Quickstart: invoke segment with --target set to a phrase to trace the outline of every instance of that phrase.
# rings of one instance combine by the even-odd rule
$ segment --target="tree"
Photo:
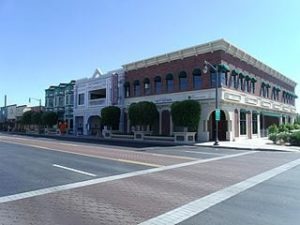
[[[21,123],[25,125],[31,125],[32,123],[32,116],[33,112],[32,111],[28,111],[24,113],[23,114],[21,119]]]
[[[113,106],[107,106],[109,107],[104,107],[101,111],[101,120],[102,124],[107,126],[115,130],[116,130],[119,128],[120,118],[121,111],[119,107]]]
[[[31,120],[32,124],[37,125],[41,125],[42,123],[42,112],[32,112],[32,115]]]
[[[48,127],[52,127],[53,125],[57,124],[58,118],[58,117],[57,113],[53,112],[44,112],[42,116],[42,123]]]
[[[172,120],[175,126],[188,128],[189,131],[197,131],[198,126],[200,119],[201,107],[199,103],[197,101],[193,100],[183,100],[185,101],[178,102],[174,102],[171,106],[171,110]]]
[[[141,101],[143,102],[136,103],[132,103],[129,108],[128,112],[129,114],[129,118],[132,125],[137,125],[141,126],[154,125],[158,118],[158,111],[155,104],[153,102]]]

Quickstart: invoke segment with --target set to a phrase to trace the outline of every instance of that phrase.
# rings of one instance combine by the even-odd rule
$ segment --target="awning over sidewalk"
[[[270,112],[261,112],[262,115],[265,116],[277,117],[281,117],[282,115],[278,113]]]

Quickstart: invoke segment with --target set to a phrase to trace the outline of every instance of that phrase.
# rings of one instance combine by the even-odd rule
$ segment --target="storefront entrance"
[[[224,111],[222,110],[221,109],[220,120],[218,123],[218,137],[219,141],[227,141],[226,134],[228,130],[228,121],[226,120],[226,116]],[[215,112],[216,111],[212,112],[209,118],[209,135],[210,141],[215,141],[216,129]]]

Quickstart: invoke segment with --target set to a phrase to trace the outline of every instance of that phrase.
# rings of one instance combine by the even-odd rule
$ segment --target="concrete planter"
[[[196,132],[174,132],[174,139],[175,143],[182,144],[191,144],[195,143],[195,136]]]
[[[143,141],[144,139],[144,137],[147,132],[143,131],[134,131],[134,140],[138,140]]]
[[[105,126],[102,132],[103,137],[106,139],[111,139],[112,135],[112,131],[106,127]]]

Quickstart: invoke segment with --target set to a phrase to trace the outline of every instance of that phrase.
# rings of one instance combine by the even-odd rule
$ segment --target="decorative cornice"
[[[221,50],[231,55],[240,59],[262,71],[267,73],[276,78],[294,87],[298,84],[296,82],[288,78],[282,74],[268,66],[257,59],[251,56],[244,51],[240,49],[228,42],[223,39],[218,40],[207,43],[180,50],[153,57],[143,60],[138,61],[123,65],[125,71],[137,70],[138,69],[160,64],[168,62],[175,60],[189,57],[216,51]]]

